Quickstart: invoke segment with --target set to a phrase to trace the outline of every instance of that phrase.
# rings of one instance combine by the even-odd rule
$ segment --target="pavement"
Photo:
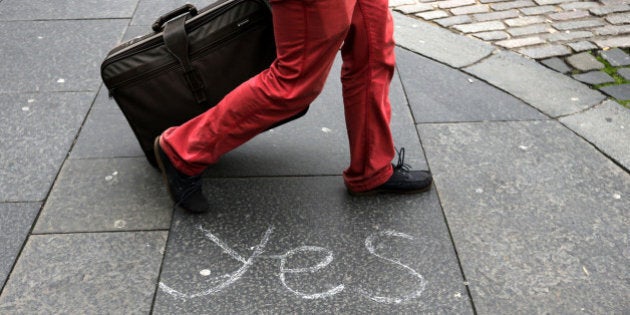
[[[160,0],[116,0],[104,2],[0,0],[0,127],[0,314],[190,314],[293,313],[458,314],[629,314],[630,306],[630,111],[587,85],[511,51],[396,12],[397,71],[391,86],[392,128],[397,146],[406,148],[406,162],[417,168],[430,168],[436,180],[432,189],[420,195],[355,197],[347,195],[340,175],[349,161],[337,61],[324,90],[305,117],[265,133],[227,155],[204,174],[204,192],[212,200],[213,211],[200,216],[173,210],[158,173],[148,165],[127,123],[102,84],[98,68],[108,50],[124,40],[147,32],[155,16],[184,2]]]

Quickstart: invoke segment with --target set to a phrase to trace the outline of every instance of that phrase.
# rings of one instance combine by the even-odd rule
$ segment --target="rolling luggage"
[[[110,93],[124,114],[150,163],[156,166],[153,150],[153,140],[169,127],[179,125],[207,110],[218,103],[228,92],[269,66],[276,56],[271,10],[266,0],[220,0],[199,11],[192,5],[188,4],[162,16],[152,26],[153,32],[121,44],[110,51],[101,66],[101,76]],[[279,124],[304,116],[305,111]]]

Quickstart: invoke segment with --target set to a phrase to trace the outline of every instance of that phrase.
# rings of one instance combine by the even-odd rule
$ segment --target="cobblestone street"
[[[628,0],[575,1],[569,0],[445,0],[441,1],[423,0],[390,0],[390,6],[400,12],[448,29],[454,32],[477,38],[495,45],[500,48],[510,50],[539,61],[549,68],[571,76],[575,79],[595,87],[625,105],[629,104],[630,96],[630,54],[630,5]]]

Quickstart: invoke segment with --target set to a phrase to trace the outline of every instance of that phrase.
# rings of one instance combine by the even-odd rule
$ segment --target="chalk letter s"
[[[404,268],[406,270],[413,276],[419,279],[420,283],[415,291],[399,298],[376,296],[362,288],[358,289],[358,292],[376,302],[388,304],[397,304],[411,300],[420,297],[426,286],[426,282],[422,275],[418,273],[413,269],[396,260],[388,258],[376,253],[375,247],[373,243],[375,238],[382,236],[396,237],[413,240],[413,237],[409,235],[391,230],[384,231],[372,234],[365,239],[365,248],[373,255],[379,258]]]

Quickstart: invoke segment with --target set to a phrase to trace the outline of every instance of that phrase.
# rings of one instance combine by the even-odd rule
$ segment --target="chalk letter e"
[[[285,273],[294,274],[311,272],[315,272],[325,267],[333,261],[333,252],[325,248],[314,246],[302,246],[291,250],[281,256],[280,255],[281,261],[280,272],[279,276],[282,283],[290,292],[305,299],[318,299],[332,296],[344,290],[344,285],[342,284],[334,288],[324,292],[309,294],[303,293],[293,289],[286,284]],[[288,258],[298,253],[307,251],[316,252],[324,252],[327,254],[325,259],[316,265],[314,266],[303,268],[296,268],[290,269],[285,267]]]

